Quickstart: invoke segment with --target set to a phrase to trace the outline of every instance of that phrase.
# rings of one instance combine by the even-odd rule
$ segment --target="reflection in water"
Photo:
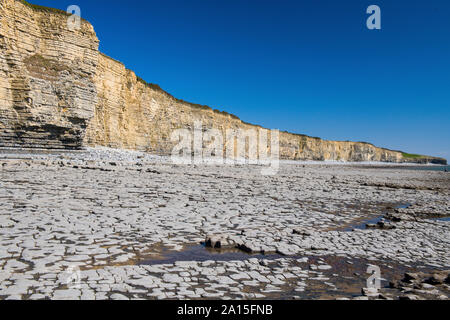
[[[195,245],[197,246],[192,246],[182,251],[177,252],[171,251],[163,251],[158,257],[143,261],[139,264],[145,265],[172,264],[178,261],[195,261],[199,262],[208,261],[238,261],[247,260],[252,258],[274,260],[274,259],[283,258],[283,256],[278,254],[269,254],[265,255],[261,254],[249,254],[237,249],[215,249],[207,248],[202,245]]]
[[[440,221],[448,221],[446,222],[450,221],[450,217],[445,217],[441,218],[436,218],[431,220]]]

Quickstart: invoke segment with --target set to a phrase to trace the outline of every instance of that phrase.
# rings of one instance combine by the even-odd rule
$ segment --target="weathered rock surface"
[[[83,20],[80,31],[68,31],[67,16],[36,10],[16,0],[2,0],[0,8],[0,146],[13,147],[64,148],[81,148],[87,124],[92,117],[97,99],[96,85],[94,79],[98,62],[98,40],[91,25]]]
[[[155,85],[148,84],[136,77],[135,73],[126,69],[124,65],[98,52],[98,41],[93,28],[88,22],[84,21],[80,30],[70,31],[67,26],[67,16],[62,13],[42,11],[17,0],[2,0],[0,10],[0,147],[61,148],[80,148],[84,146],[103,146],[165,154],[170,154],[175,144],[170,138],[174,130],[182,128],[192,129],[194,121],[202,121],[204,128],[216,128],[223,133],[228,129],[252,129],[265,130],[259,127],[244,123],[235,116],[206,107],[178,100]],[[282,159],[364,161],[407,162],[423,162],[446,163],[445,159],[433,158],[405,158],[403,153],[379,148],[367,143],[326,141],[321,139],[280,132],[280,155]]]
[[[413,282],[378,292],[386,298],[406,298],[449,299],[448,276],[440,271],[449,269],[450,226],[447,221],[434,220],[435,212],[449,215],[450,174],[441,172],[420,170],[386,169],[364,165],[299,164],[282,160],[279,174],[269,177],[260,175],[260,166],[174,166],[168,158],[141,153],[99,148],[86,151],[65,151],[24,154],[0,154],[0,299],[91,299],[248,298],[348,298],[358,295],[367,283],[367,264],[380,266],[384,287],[407,272],[423,285],[415,290]],[[388,209],[395,216],[395,208],[403,204],[411,204],[398,220],[392,222],[395,228],[359,229],[354,227],[383,216]],[[76,267],[80,268],[79,286],[65,286]],[[412,186],[408,189],[373,186],[384,181]],[[199,244],[209,240],[215,246],[220,240],[220,249],[204,248]],[[431,215],[416,216],[415,212],[426,212],[433,207]],[[428,185],[434,189],[423,189],[421,185]],[[413,276],[422,271],[424,276]]]

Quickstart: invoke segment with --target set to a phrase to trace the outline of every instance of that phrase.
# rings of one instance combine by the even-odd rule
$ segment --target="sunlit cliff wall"
[[[205,129],[214,127],[224,134],[227,129],[263,129],[243,122],[235,116],[206,107],[178,100],[155,85],[145,83],[121,63],[100,53],[98,49],[99,42],[92,26],[83,19],[80,30],[70,31],[67,25],[67,15],[54,9],[37,8],[20,0],[0,0],[0,147],[57,148],[81,148],[85,146],[103,146],[143,151],[161,154],[170,154],[176,142],[171,140],[171,135],[175,129],[192,129],[195,121],[201,121]],[[367,143],[326,141],[321,139],[280,132],[280,156],[284,159],[410,162],[442,162],[446,160],[431,157],[419,158],[405,158],[404,153],[379,148]]]
[[[93,114],[97,99],[96,87],[93,79],[97,70],[98,58],[98,41],[93,28],[89,23],[83,22],[80,31],[69,31],[67,27],[67,16],[35,10],[17,0],[0,0],[0,145],[11,147],[76,148],[81,147],[86,127]]]

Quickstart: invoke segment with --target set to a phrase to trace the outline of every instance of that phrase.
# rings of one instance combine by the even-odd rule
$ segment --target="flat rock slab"
[[[285,286],[295,282],[295,289],[300,291],[311,285],[300,286],[304,279],[312,279],[328,290],[334,278],[331,274],[339,272],[352,264],[332,265],[323,261],[310,262],[308,257],[317,256],[356,257],[375,261],[388,260],[404,265],[422,265],[440,270],[449,266],[450,227],[448,221],[427,219],[427,211],[432,217],[450,215],[450,175],[440,172],[345,165],[300,164],[293,162],[282,162],[279,173],[270,177],[262,176],[260,166],[174,166],[167,158],[143,157],[119,151],[106,154],[95,149],[80,153],[22,155],[25,159],[2,160],[0,187],[0,299],[16,297],[23,299],[115,299],[187,297],[192,298],[249,298],[262,293],[266,298],[278,292],[290,292]],[[271,267],[272,259],[235,259],[220,261],[220,252],[210,261],[199,260],[185,253],[186,246],[209,241],[214,248],[220,242],[221,250],[238,248],[251,254],[284,255],[287,260],[277,260],[277,268]],[[382,216],[392,219],[387,224],[396,228],[353,228]],[[149,266],[136,265],[151,259],[163,259],[167,251],[181,253],[176,260]],[[247,286],[266,291],[248,293]],[[443,279],[432,279],[425,284],[432,285]],[[433,294],[446,295],[440,288]],[[422,290],[434,291],[425,285]],[[80,286],[75,288],[71,285],[78,282]]]

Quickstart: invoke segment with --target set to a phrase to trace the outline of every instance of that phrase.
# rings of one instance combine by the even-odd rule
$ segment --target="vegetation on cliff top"
[[[428,158],[427,156],[415,154],[410,154],[402,152],[402,154],[403,158],[408,159],[415,159]]]
[[[429,162],[436,164],[440,164],[447,165],[447,160],[443,158],[416,154],[411,154],[402,152],[402,155],[403,159],[407,160],[416,161],[420,161],[418,160]]]
[[[67,16],[71,14],[69,14],[67,12],[60,9],[59,9],[32,4],[24,0],[19,0],[20,2],[29,7],[37,11],[47,12],[60,14],[67,15]]]
[[[49,13],[53,13],[67,16],[71,16],[72,14],[60,9],[54,8],[38,5],[32,4],[24,0],[17,0],[26,6],[33,9],[33,10],[43,12]],[[86,20],[81,17],[81,20],[87,21]]]

